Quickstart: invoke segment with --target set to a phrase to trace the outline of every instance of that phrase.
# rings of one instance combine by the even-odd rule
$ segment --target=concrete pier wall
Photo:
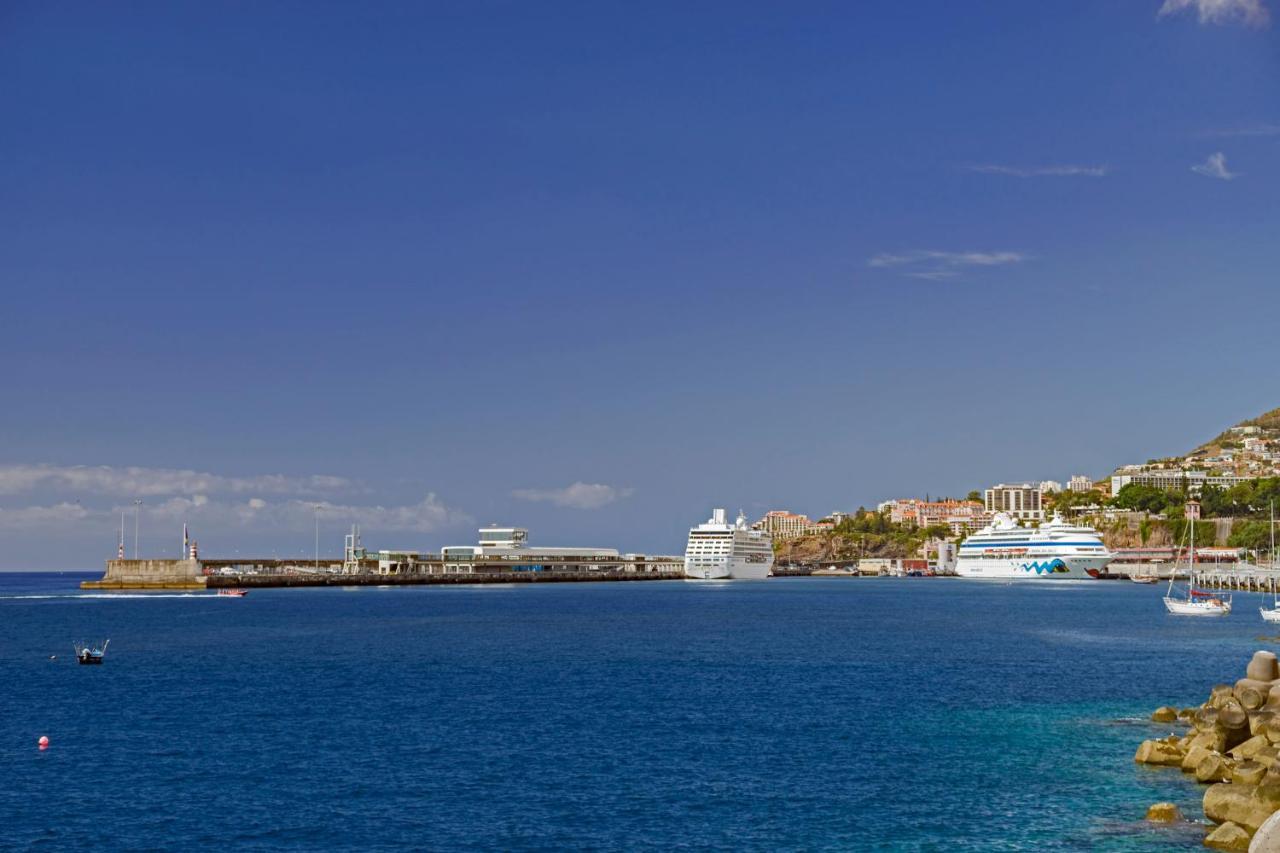
[[[116,559],[107,561],[106,572],[101,580],[82,582],[82,588],[93,589],[204,589],[206,584],[201,563],[197,560],[151,559]]]

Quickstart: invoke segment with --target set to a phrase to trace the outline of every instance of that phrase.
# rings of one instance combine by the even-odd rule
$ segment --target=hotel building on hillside
[[[1206,485],[1224,489],[1243,483],[1250,482],[1254,477],[1226,474],[1213,474],[1200,470],[1167,469],[1137,470],[1127,467],[1111,478],[1112,497],[1117,496],[1122,488],[1131,483],[1155,488],[1167,491],[1185,491],[1189,495],[1198,495]]]
[[[1073,492],[1089,492],[1095,487],[1092,478],[1082,475],[1074,475],[1069,479],[1068,489]]]
[[[989,522],[990,516],[985,512],[983,504],[975,501],[959,500],[923,501],[912,499],[900,499],[883,502],[881,511],[888,510],[890,521],[896,524],[913,524],[922,527],[944,524],[951,528],[953,535],[958,535],[966,531],[979,530]]]
[[[768,511],[765,516],[753,524],[753,528],[766,531],[776,540],[790,539],[805,535],[832,531],[835,525],[832,521],[812,521],[806,515],[794,513],[786,510]]]
[[[985,490],[984,495],[985,510],[991,514],[1003,512],[1021,520],[1032,521],[1041,521],[1045,518],[1042,503],[1042,494],[1038,485],[1029,483],[1019,484],[999,484]]]

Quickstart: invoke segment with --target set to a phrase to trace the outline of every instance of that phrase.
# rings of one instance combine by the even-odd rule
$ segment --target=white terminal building
[[[528,530],[523,528],[492,526],[479,529],[479,541],[477,545],[443,547],[441,554],[444,571],[466,573],[489,570],[534,571],[584,571],[619,570],[624,563],[636,560],[636,555],[621,555],[616,549],[534,546],[528,545]]]

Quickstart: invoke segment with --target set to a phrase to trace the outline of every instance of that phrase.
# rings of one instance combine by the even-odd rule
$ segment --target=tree
[[[1270,521],[1250,521],[1235,523],[1227,543],[1230,547],[1237,547],[1255,551],[1270,549]]]
[[[1170,493],[1152,486],[1141,485],[1136,483],[1129,483],[1120,490],[1113,502],[1114,506],[1135,511],[1145,511],[1159,514],[1171,505],[1180,505],[1183,501],[1181,494]]]
[[[945,524],[933,524],[925,528],[923,532],[926,539],[946,539],[952,534],[949,526]]]
[[[977,490],[972,490],[966,495],[966,500],[976,502],[983,502],[983,496],[981,492]]]

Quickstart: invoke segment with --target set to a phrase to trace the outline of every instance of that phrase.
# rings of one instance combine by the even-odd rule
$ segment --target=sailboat
[[[1280,623],[1280,597],[1278,597],[1274,576],[1272,576],[1273,600],[1271,610],[1260,606],[1260,613],[1265,622]],[[1270,506],[1270,549],[1269,558],[1270,568],[1273,572],[1276,567],[1275,532],[1275,521],[1274,500]]]
[[[1186,598],[1174,597],[1174,580],[1177,573],[1177,563],[1170,575],[1169,588],[1163,600],[1168,612],[1174,615],[1197,616],[1227,616],[1231,611],[1231,597],[1207,591],[1197,590],[1195,586],[1195,523],[1199,518],[1199,504],[1195,501],[1188,501],[1186,507],[1186,516],[1190,524],[1190,557],[1188,573],[1189,580]]]

